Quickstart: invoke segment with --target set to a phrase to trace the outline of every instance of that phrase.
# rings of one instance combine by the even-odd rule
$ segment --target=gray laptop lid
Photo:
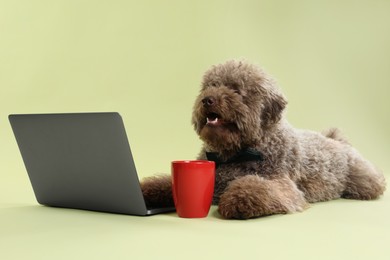
[[[121,116],[117,113],[75,113],[73,114],[44,114],[10,115],[9,118],[37,200],[41,204],[51,206],[82,209],[136,215],[146,215],[173,210],[166,209],[147,210],[143,197],[130,148]]]

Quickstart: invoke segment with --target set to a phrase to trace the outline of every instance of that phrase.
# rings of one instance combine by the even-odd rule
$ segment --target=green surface
[[[341,200],[328,203],[317,204],[305,212],[300,214],[274,216],[245,221],[227,221],[219,218],[216,208],[212,208],[208,217],[201,219],[181,219],[174,213],[148,217],[140,217],[51,208],[29,205],[19,205],[1,209],[0,214],[2,221],[0,225],[2,242],[2,259],[153,259],[152,257],[159,259],[332,259],[388,259],[390,254],[389,241],[389,228],[390,224],[389,211],[389,198],[380,201],[370,202],[360,202]]]
[[[245,259],[261,258],[274,259],[390,259],[390,206],[387,194],[379,200],[370,202],[340,200],[316,204],[303,213],[244,221],[229,221],[220,219],[214,207],[206,219],[180,219],[174,213],[145,218],[42,207],[36,203],[18,150],[7,119],[7,114],[16,113],[103,111],[119,111],[124,119],[139,173],[143,177],[170,170],[170,160],[195,159],[201,144],[190,124],[192,106],[198,92],[202,75],[209,66],[227,59],[244,57],[261,65],[276,78],[289,101],[287,117],[294,126],[319,131],[331,126],[339,126],[358,150],[390,176],[390,137],[389,97],[390,75],[390,1],[116,1],[59,1],[0,0],[0,259],[146,259],[156,255],[166,259],[184,258]]]

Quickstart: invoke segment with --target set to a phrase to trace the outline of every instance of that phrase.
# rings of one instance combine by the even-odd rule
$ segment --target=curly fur
[[[305,209],[309,203],[340,198],[359,199],[376,199],[385,191],[385,180],[383,174],[364,158],[353,148],[336,128],[329,129],[321,134],[313,131],[295,129],[286,121],[283,111],[288,103],[274,81],[260,68],[245,61],[232,60],[212,67],[205,73],[200,93],[195,102],[193,110],[192,121],[195,130],[204,144],[197,159],[206,159],[206,152],[214,152],[226,161],[242,149],[247,148],[256,149],[263,154],[264,160],[221,164],[216,170],[216,182],[213,203],[218,205],[218,211],[223,217],[243,219],[281,213],[291,213]],[[170,183],[166,181],[163,186],[159,186],[160,179],[155,179],[156,183],[143,184],[146,200],[155,201],[157,205],[159,200],[163,201],[172,196],[168,191]],[[157,189],[150,197],[146,191],[149,185]],[[159,195],[158,186],[164,192],[164,196]]]
[[[146,203],[148,207],[173,207],[174,203],[172,194],[171,181],[171,176],[165,175],[158,175],[144,178],[141,184],[141,189],[145,198],[146,198]]]
[[[285,213],[301,211],[307,207],[307,203],[302,192],[294,185],[290,179],[285,177],[273,179],[269,179],[256,175],[247,175],[236,179],[229,184],[221,196],[218,210],[220,214],[227,218],[232,218],[243,219],[280,213]]]

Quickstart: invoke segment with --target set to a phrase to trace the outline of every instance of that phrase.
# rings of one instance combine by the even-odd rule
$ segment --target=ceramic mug
[[[202,218],[207,216],[211,205],[214,191],[215,175],[215,164],[213,161],[199,160],[185,160],[181,161],[174,161],[171,163],[172,185],[172,190],[176,211],[179,217],[188,218]]]

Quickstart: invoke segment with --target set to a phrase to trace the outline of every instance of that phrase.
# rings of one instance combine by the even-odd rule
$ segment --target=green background
[[[389,154],[390,110],[389,98],[390,75],[390,0],[359,1],[150,1],[16,0],[10,1],[0,0],[0,257],[4,259],[41,258],[90,258],[148,256],[227,259],[240,257],[334,259],[389,259],[390,209],[387,195],[375,202],[359,202],[342,200],[318,204],[301,214],[270,217],[247,221],[228,221],[220,219],[214,206],[208,218],[199,220],[183,220],[172,214],[144,218],[46,208],[37,206],[7,118],[8,114],[19,113],[119,111],[124,120],[140,177],[170,171],[170,160],[195,158],[201,145],[190,123],[192,106],[198,92],[203,73],[212,65],[233,58],[244,58],[261,65],[276,78],[288,100],[287,117],[295,127],[320,131],[332,126],[340,127],[355,147],[389,176],[390,168]]]

